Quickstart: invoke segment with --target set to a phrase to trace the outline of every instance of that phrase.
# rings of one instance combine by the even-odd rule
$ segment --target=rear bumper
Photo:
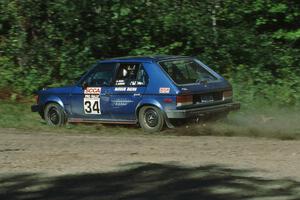
[[[203,116],[214,113],[218,113],[227,112],[240,109],[240,103],[227,103],[225,104],[215,105],[211,106],[207,106],[199,108],[188,109],[182,110],[167,110],[166,113],[167,117],[170,118],[188,118],[192,117]]]
[[[32,105],[31,107],[31,111],[34,112],[40,112],[40,106],[38,105]]]

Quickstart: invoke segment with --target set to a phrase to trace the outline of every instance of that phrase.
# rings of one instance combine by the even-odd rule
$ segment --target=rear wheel
[[[161,131],[164,125],[164,117],[160,109],[156,107],[152,106],[145,106],[141,108],[139,112],[139,123],[142,128],[147,132],[157,132]]]
[[[51,103],[47,104],[44,110],[44,118],[48,125],[53,126],[61,126],[65,125],[66,121],[67,121],[66,118],[64,111],[62,107],[56,103]]]

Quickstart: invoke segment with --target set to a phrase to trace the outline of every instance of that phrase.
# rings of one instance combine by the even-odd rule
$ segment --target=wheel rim
[[[48,118],[52,124],[57,125],[59,124],[59,114],[57,110],[57,109],[52,107],[52,108],[49,109],[48,114]]]
[[[149,109],[145,112],[144,117],[144,119],[146,123],[149,127],[153,127],[157,126],[159,122],[159,118],[158,114],[155,110],[151,109]]]

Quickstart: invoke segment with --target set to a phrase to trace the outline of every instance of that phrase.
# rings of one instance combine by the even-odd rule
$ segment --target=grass
[[[121,126],[117,125],[113,126],[108,125],[96,124],[68,124],[65,126],[60,128],[48,126],[44,120],[40,117],[38,113],[32,113],[30,107],[32,103],[23,103],[8,101],[0,101],[0,128],[13,128],[22,130],[27,131],[31,130],[34,131],[55,132],[60,133],[85,133],[108,134],[129,134],[127,133],[134,134],[140,134],[141,130],[132,126]]]
[[[251,109],[243,110],[230,114],[227,119],[215,122],[201,122],[197,124],[186,124],[175,129],[168,129],[158,134],[162,135],[191,136],[201,136],[205,135],[214,136],[238,136],[274,138],[286,140],[291,139],[300,139],[300,119],[299,110],[293,109],[277,109],[264,107],[263,109]],[[64,127],[60,128],[50,127],[43,121],[37,113],[32,113],[29,106],[33,103],[21,103],[10,101],[0,101],[0,127],[5,128],[13,128],[25,130],[65,133],[85,133],[126,135],[137,134],[145,134],[142,130],[136,126],[113,125],[89,124],[68,124]]]

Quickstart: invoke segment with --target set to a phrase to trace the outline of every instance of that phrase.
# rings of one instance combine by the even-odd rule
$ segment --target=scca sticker
[[[170,88],[164,88],[166,87],[162,88],[159,88],[159,93],[163,94],[167,94],[170,93]]]
[[[101,88],[99,87],[88,87],[84,90],[84,94],[100,94],[101,92]]]
[[[83,98],[84,110],[85,114],[101,114],[100,98],[101,88],[99,87],[87,87],[84,91],[84,100]]]

